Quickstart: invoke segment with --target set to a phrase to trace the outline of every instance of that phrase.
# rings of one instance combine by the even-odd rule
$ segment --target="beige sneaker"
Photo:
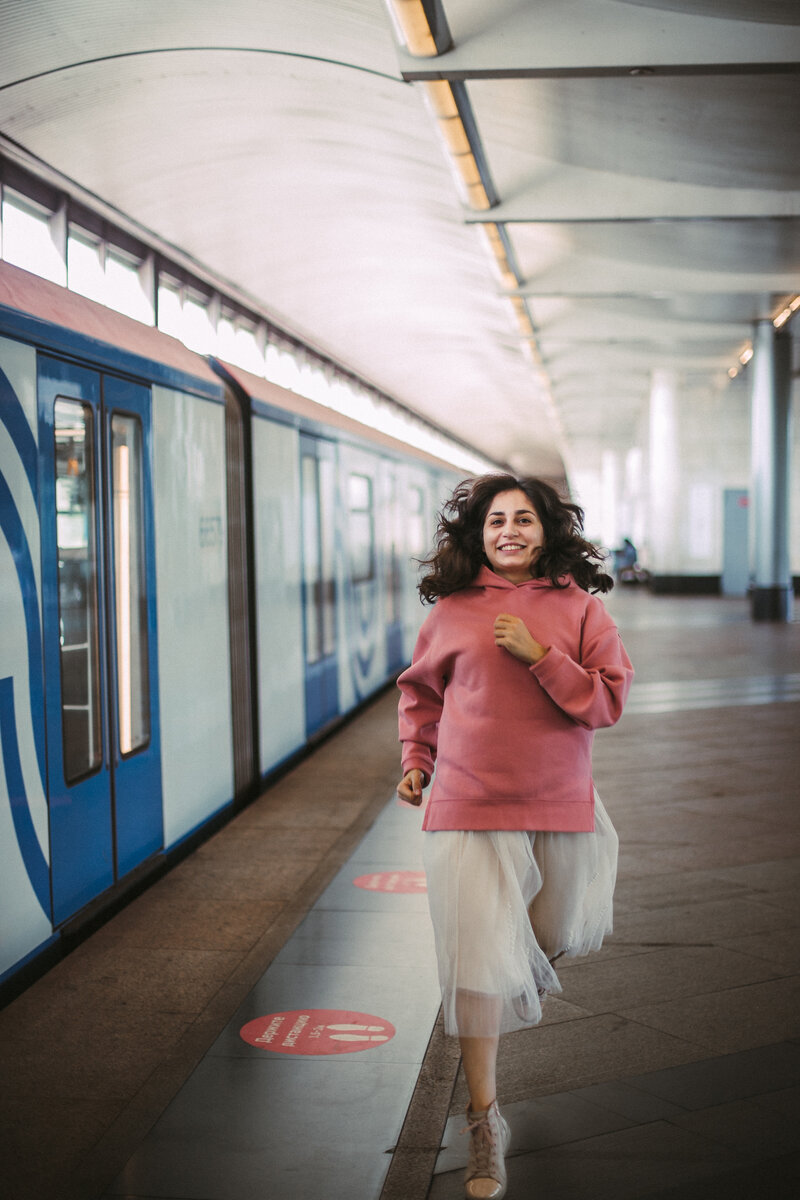
[[[470,1145],[468,1165],[465,1175],[465,1195],[468,1200],[499,1200],[506,1195],[507,1180],[504,1158],[510,1142],[510,1129],[501,1114],[495,1099],[485,1112],[474,1113],[467,1108],[467,1128],[470,1133]]]

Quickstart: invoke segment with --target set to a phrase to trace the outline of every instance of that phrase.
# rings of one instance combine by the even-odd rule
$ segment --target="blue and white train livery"
[[[171,338],[9,265],[0,262],[0,986],[15,989],[58,952],[64,933],[83,926],[223,813],[249,798],[262,781],[395,675],[410,656],[421,614],[412,559],[426,553],[436,509],[456,478],[449,465],[230,365],[201,358]]]

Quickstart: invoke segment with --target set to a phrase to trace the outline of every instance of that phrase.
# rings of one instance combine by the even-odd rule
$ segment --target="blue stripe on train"
[[[38,453],[35,439],[21,404],[8,378],[0,367],[0,418],[6,426],[16,450],[23,465],[34,500],[38,500],[38,486],[37,471]]]
[[[8,543],[15,566],[21,594],[25,622],[28,664],[28,680],[34,741],[40,778],[43,788],[46,775],[43,723],[44,702],[41,628],[34,566],[21,518],[6,480],[0,474],[0,527]],[[37,837],[26,792],[18,743],[13,678],[0,679],[0,741],[13,822],[20,852],[37,899],[46,915],[50,917],[50,890],[49,867]],[[2,404],[2,420],[8,430],[23,466],[33,497],[37,499],[37,450],[35,440],[21,404],[5,374],[0,370],[0,400]]]
[[[17,738],[13,683],[11,676],[0,680],[0,742],[13,822],[20,851],[33,889],[45,915],[50,917],[50,887],[49,866],[43,855],[34,826],[26,794]]]

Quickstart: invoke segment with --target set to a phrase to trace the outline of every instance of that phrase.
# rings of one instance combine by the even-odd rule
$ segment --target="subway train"
[[[413,562],[428,549],[440,502],[463,473],[438,459],[236,367],[197,355],[174,339],[6,263],[0,263],[0,989],[13,993],[58,957],[63,948],[253,795],[259,786],[390,680],[409,659],[422,614]]]

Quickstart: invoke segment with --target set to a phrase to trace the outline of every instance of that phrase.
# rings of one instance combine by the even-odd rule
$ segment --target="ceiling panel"
[[[608,449],[624,453],[640,434],[654,370],[679,370],[684,387],[714,403],[756,320],[770,316],[800,288],[799,12],[796,3],[736,0],[539,0],[535,6],[512,0],[442,0],[454,46],[434,59],[414,58],[398,45],[384,0],[232,0],[222,7],[214,0],[104,0],[8,0],[0,6],[0,132],[34,163],[37,158],[229,281],[269,315],[404,403],[517,469],[556,475]],[[463,82],[498,204],[487,212],[463,205],[437,125],[422,96],[426,78]],[[500,283],[477,226],[498,224],[516,261],[518,288]],[[527,303],[541,363],[521,336],[511,301]]]

